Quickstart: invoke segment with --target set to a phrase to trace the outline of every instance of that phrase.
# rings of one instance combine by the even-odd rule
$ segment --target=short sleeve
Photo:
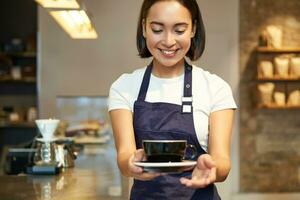
[[[129,94],[126,91],[124,85],[127,85],[122,82],[123,78],[122,76],[114,82],[111,86],[109,94],[108,103],[108,111],[110,111],[116,109],[124,109],[131,110],[130,101],[128,97]]]
[[[215,78],[214,76],[214,80],[212,83],[213,87],[212,85],[211,104],[211,112],[213,112],[225,109],[236,109],[237,107],[234,99],[233,96],[231,88],[228,83],[227,83],[223,80],[220,78],[216,76]]]
[[[139,92],[143,77],[146,67],[144,67],[136,70],[131,73],[125,73],[120,76],[111,86],[108,99],[108,111],[114,110],[117,109],[124,109],[129,110],[133,112],[134,103],[136,100]]]

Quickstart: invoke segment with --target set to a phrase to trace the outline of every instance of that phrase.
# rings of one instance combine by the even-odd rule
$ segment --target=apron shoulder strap
[[[192,90],[192,66],[190,65],[185,61],[185,67],[184,84],[184,89],[183,94],[184,94],[182,98],[182,113],[191,113],[193,112],[192,101],[193,103]]]
[[[146,97],[147,92],[150,80],[152,68],[153,62],[151,62],[147,67],[144,74],[142,82],[139,93],[138,98],[139,101],[144,101]]]

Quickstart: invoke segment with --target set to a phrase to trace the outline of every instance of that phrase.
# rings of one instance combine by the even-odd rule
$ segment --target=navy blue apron
[[[194,145],[197,149],[198,156],[194,159],[196,160],[199,155],[206,153],[201,147],[198,141],[194,127],[192,101],[192,66],[185,62],[184,87],[184,95],[182,99],[182,105],[160,102],[150,103],[145,101],[151,75],[152,67],[152,63],[147,67],[143,79],[138,98],[134,104],[134,128],[136,145],[137,149],[142,148],[142,140],[151,140],[149,139],[165,140],[182,139],[187,140],[188,144]],[[181,184],[179,180],[182,177],[191,177],[192,171],[182,173],[170,174],[157,177],[149,181],[141,181],[135,179],[131,191],[130,199],[135,200],[146,200],[150,199],[161,200],[187,200],[191,199],[204,200],[221,200],[213,183],[205,188],[197,189],[189,188]]]

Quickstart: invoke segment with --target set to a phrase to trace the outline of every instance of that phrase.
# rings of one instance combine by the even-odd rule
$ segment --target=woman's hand
[[[146,159],[145,154],[143,149],[139,149],[134,152],[134,153],[129,159],[128,166],[129,174],[136,179],[140,180],[144,180],[144,181],[153,179],[156,177],[162,175],[159,173],[144,173],[142,168],[135,165],[134,162],[145,161]]]
[[[216,180],[216,165],[212,158],[209,154],[203,154],[198,158],[196,167],[194,168],[191,179],[183,178],[180,179],[180,182],[184,185],[188,187],[195,188],[203,188],[215,182]]]

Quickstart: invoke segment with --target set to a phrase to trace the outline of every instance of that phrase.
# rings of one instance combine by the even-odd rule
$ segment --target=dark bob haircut
[[[196,0],[175,0],[188,9],[192,17],[192,20],[193,26],[196,25],[196,31],[194,36],[191,40],[191,45],[189,51],[188,51],[186,56],[190,58],[190,60],[194,61],[201,57],[203,53],[205,46],[205,30],[200,10]],[[147,58],[152,56],[146,45],[146,41],[143,35],[143,21],[147,18],[149,10],[152,6],[154,4],[157,2],[162,1],[168,1],[166,0],[144,0],[142,6],[140,13],[138,24],[136,40],[137,44],[137,48],[139,52],[139,56],[142,58]]]

